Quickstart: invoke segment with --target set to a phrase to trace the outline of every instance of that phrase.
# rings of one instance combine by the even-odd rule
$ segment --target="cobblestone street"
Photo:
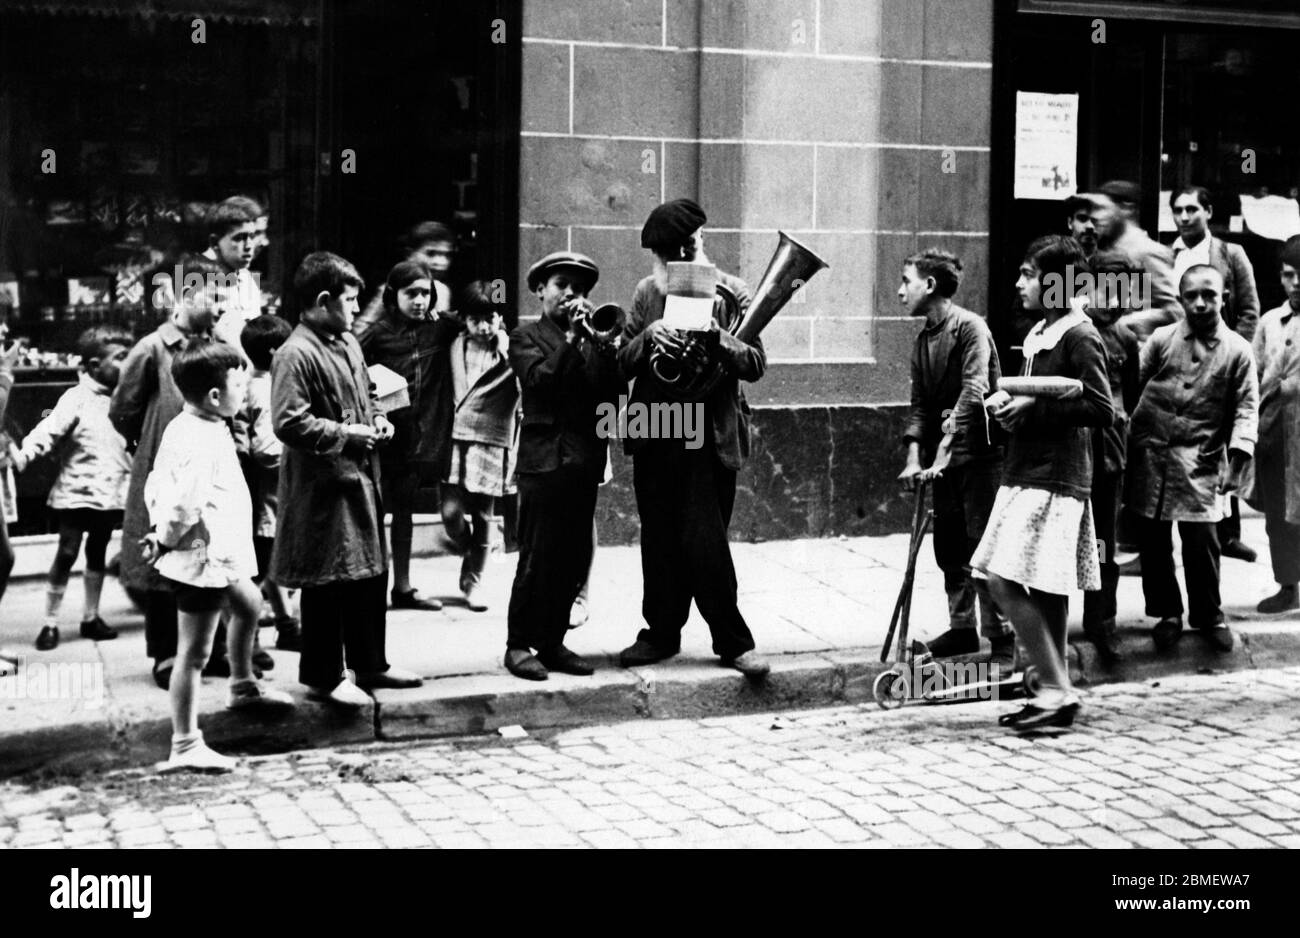
[[[509,741],[494,737],[313,752],[249,759],[235,776],[167,778],[132,770],[47,788],[0,784],[0,847],[499,847],[854,846],[1035,847],[1300,847],[1300,668],[1102,686],[1089,694],[1080,728],[1060,736],[1019,739],[992,724],[1012,703],[923,706],[885,712],[872,705],[687,721],[626,723]]]

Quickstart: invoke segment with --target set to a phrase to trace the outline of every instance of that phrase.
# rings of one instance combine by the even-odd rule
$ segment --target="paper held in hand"
[[[376,364],[369,367],[368,371],[372,381],[375,383],[378,400],[378,409],[385,414],[407,407],[411,405],[408,383],[403,377],[392,370],[380,364]]]
[[[668,262],[668,291],[663,319],[666,325],[674,329],[686,331],[700,331],[709,329],[713,318],[713,309],[718,279],[718,269],[710,264],[679,262]]]

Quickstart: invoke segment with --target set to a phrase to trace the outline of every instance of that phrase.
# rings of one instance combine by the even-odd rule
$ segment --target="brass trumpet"
[[[627,316],[625,310],[616,303],[606,303],[587,314],[578,313],[572,318],[575,331],[585,336],[597,345],[608,346],[616,346],[624,330]]]

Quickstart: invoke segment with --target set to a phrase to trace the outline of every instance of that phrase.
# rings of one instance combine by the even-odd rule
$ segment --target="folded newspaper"
[[[368,372],[375,385],[379,411],[385,414],[407,407],[411,404],[408,382],[400,375],[383,365],[376,364],[369,367]]]

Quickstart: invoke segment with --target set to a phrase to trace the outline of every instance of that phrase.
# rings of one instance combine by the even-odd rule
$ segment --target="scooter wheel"
[[[1034,697],[1038,695],[1042,686],[1040,676],[1036,667],[1031,665],[1025,669],[1022,681],[1023,688],[1027,696]]]
[[[909,686],[907,678],[902,672],[895,670],[890,670],[879,674],[873,685],[873,695],[879,706],[883,709],[896,709],[902,706],[909,695]]]

